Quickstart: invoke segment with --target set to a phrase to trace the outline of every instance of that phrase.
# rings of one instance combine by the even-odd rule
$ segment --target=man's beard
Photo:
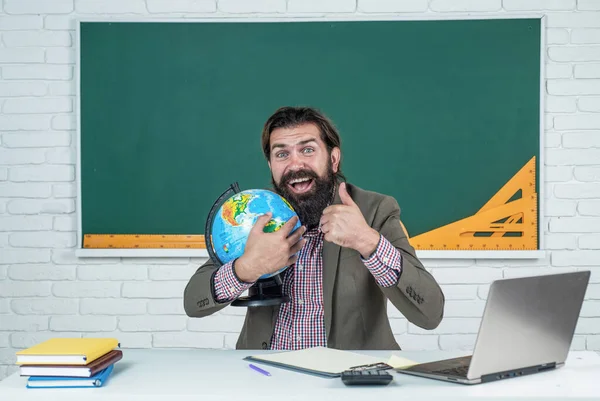
[[[314,172],[310,170],[301,170],[289,172],[282,177],[279,186],[272,178],[272,182],[277,192],[289,202],[297,213],[301,223],[309,230],[313,229],[319,226],[320,221],[323,211],[333,201],[333,191],[335,183],[335,177],[331,165],[331,161],[328,162],[326,177],[320,177]],[[291,191],[287,185],[291,180],[299,178],[309,178],[313,179],[313,187],[308,193],[296,194]]]

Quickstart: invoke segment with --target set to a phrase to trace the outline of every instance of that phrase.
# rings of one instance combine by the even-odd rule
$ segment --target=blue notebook
[[[28,379],[27,388],[69,388],[92,387],[101,387],[106,381],[113,370],[114,364],[102,370],[90,377],[68,377],[46,376],[33,376]]]

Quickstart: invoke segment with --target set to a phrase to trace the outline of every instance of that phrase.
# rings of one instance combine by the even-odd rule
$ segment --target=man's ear
[[[339,147],[334,147],[331,152],[331,156],[332,168],[333,172],[336,173],[338,172],[341,156],[341,151]]]

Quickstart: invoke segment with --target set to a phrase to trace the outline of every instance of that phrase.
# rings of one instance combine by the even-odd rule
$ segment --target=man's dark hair
[[[341,148],[341,140],[338,132],[332,121],[318,110],[311,107],[296,107],[286,106],[278,109],[266,122],[263,128],[261,141],[264,154],[267,160],[270,160],[270,137],[272,132],[278,128],[291,128],[308,123],[314,123],[319,129],[321,138],[325,144],[329,155],[334,147]],[[339,177],[344,180],[346,179],[341,170],[341,157],[338,167],[338,172],[333,175]]]

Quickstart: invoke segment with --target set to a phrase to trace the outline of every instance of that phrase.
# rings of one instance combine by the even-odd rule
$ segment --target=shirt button
[[[302,341],[302,337],[300,336],[297,337],[297,342],[301,342]]]
[[[297,302],[299,305],[303,305],[304,301],[303,303],[303,299],[298,299]]]
[[[389,262],[389,258],[387,257],[383,257],[383,261],[384,263],[388,263]]]
[[[235,286],[234,288],[233,286],[229,288],[230,293],[232,293],[232,294],[236,292],[235,290]]]
[[[303,271],[303,266],[301,264],[297,264],[299,265],[296,265],[296,267],[299,271]]]

